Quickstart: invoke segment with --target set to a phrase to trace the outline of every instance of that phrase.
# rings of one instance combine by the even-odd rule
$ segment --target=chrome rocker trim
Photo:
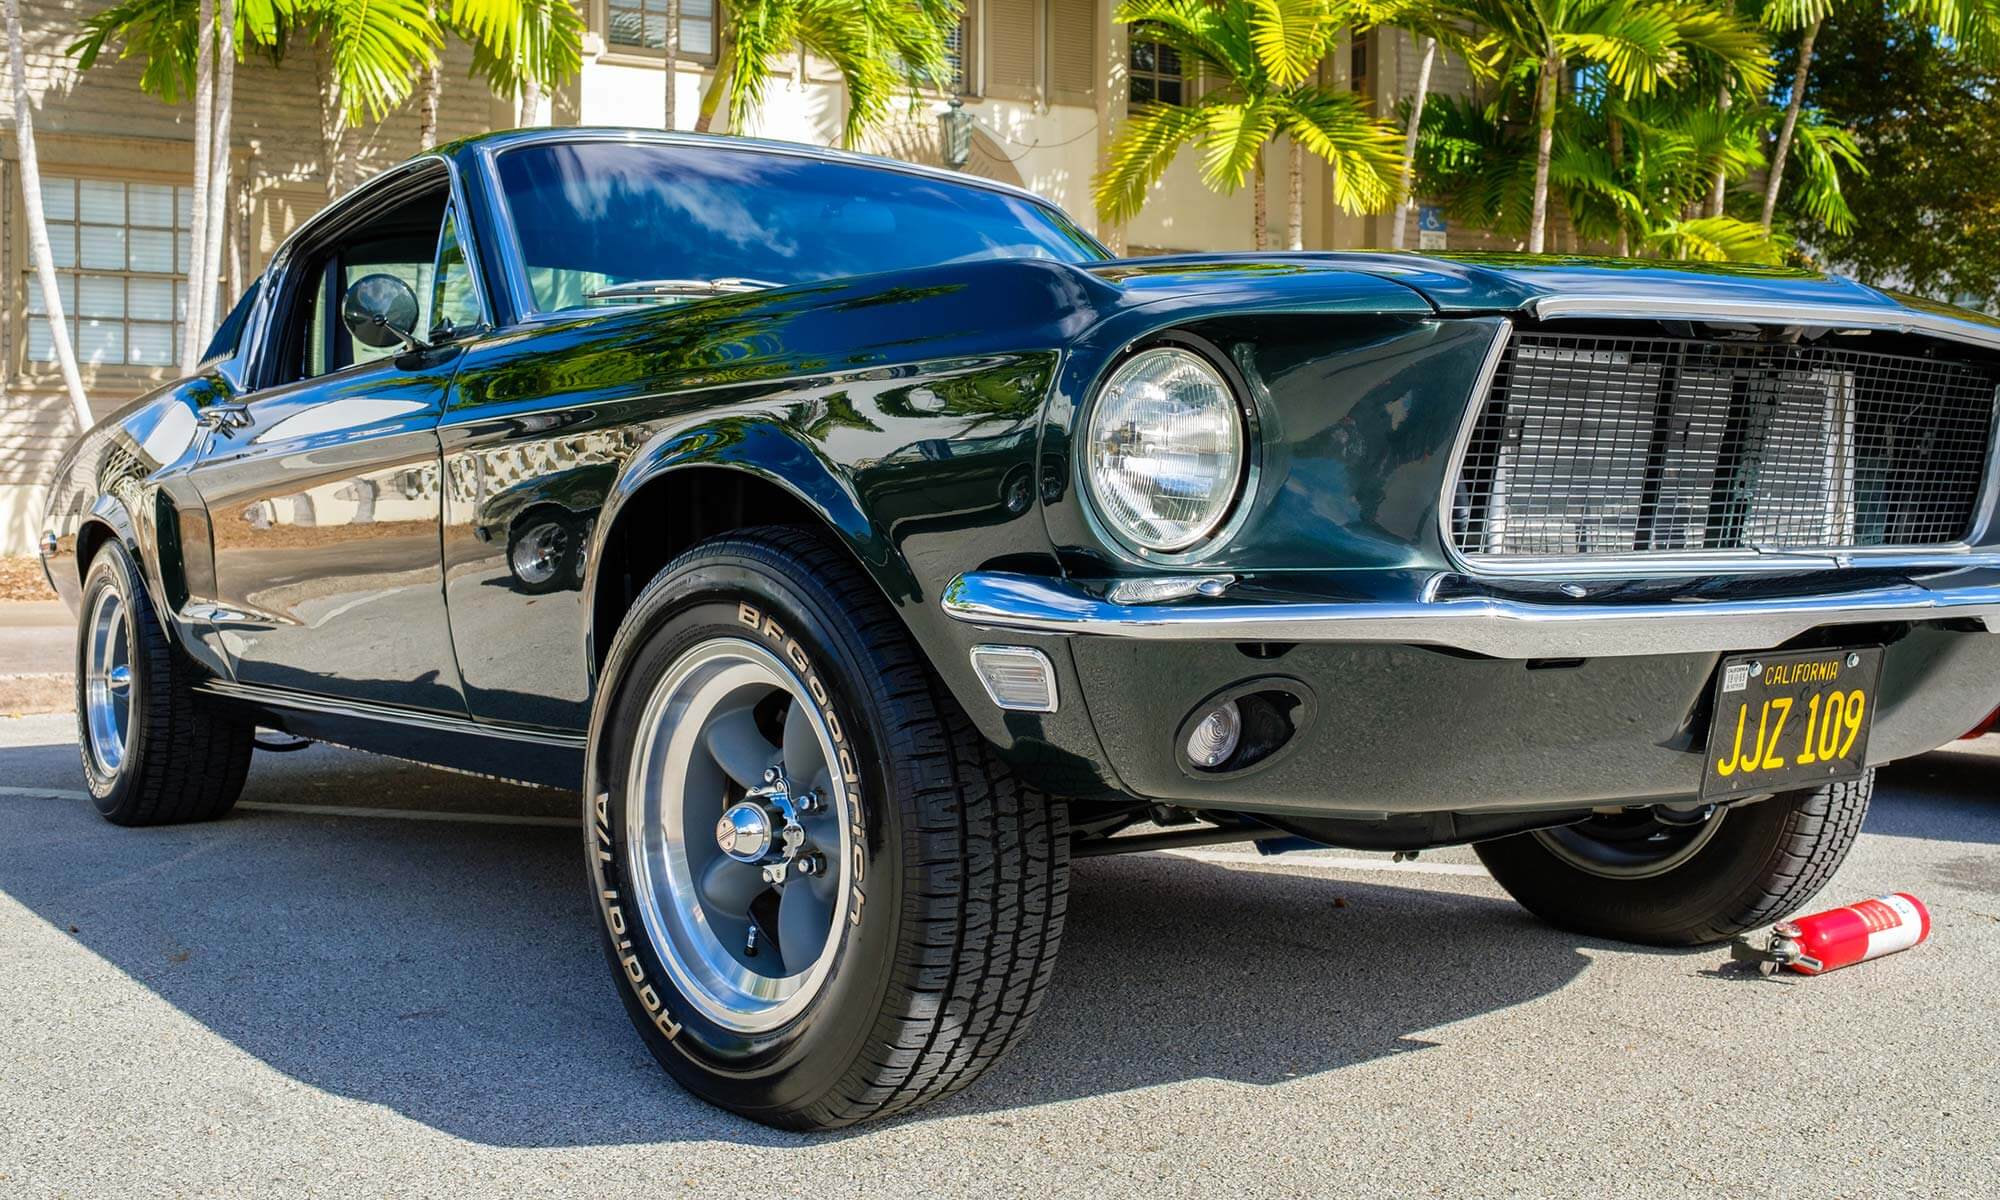
[[[441,713],[424,712],[360,700],[314,695],[281,688],[211,678],[196,684],[194,690],[208,695],[279,710],[290,710],[330,717],[377,722],[421,732],[463,734],[562,749],[582,749],[587,741],[584,735],[494,725]]]
[[[962,574],[945,590],[941,607],[952,618],[981,628],[1164,641],[1246,641],[1380,643],[1439,646],[1500,659],[1643,656],[1772,648],[1818,626],[1871,622],[1979,618],[1993,631],[2000,616],[2000,581],[1939,590],[1911,584],[1800,598],[1625,604],[1538,604],[1490,597],[1358,602],[1189,603],[1134,606],[1116,604],[1060,579],[1000,572]]]

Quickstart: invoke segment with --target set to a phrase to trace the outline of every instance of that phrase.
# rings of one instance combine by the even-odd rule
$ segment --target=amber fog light
[[[1186,747],[1187,758],[1198,767],[1212,770],[1227,761],[1237,748],[1241,734],[1241,716],[1239,706],[1232,700],[1226,700],[1212,708],[1197,722],[1189,735]]]

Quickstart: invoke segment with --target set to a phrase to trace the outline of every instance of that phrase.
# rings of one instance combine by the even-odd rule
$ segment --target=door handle
[[[201,409],[196,419],[202,427],[226,434],[233,430],[247,427],[253,423],[246,405],[238,403],[217,403]]]

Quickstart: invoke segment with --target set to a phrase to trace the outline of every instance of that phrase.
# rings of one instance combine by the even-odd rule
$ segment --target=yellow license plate
[[[1882,656],[1881,647],[1734,656],[1724,660],[1718,674],[1702,796],[1710,798],[1792,789],[1861,776],[1864,771]]]

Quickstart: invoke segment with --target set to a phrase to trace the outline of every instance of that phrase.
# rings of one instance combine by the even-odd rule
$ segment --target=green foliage
[[[1941,32],[1917,18],[1884,10],[1844,11],[1821,32],[1808,99],[1830,124],[1848,131],[1855,158],[1869,167],[1867,174],[1849,173],[1839,195],[1853,217],[1845,229],[1815,214],[1795,186],[1780,207],[1815,257],[1866,282],[2000,313],[2000,69],[1954,52]],[[1795,158],[1809,158],[1804,121]]]
[[[702,98],[703,127],[722,109],[729,129],[740,129],[764,99],[771,61],[800,47],[831,63],[840,74],[849,99],[842,140],[850,145],[888,116],[898,93],[914,96],[916,89],[948,73],[946,38],[964,12],[960,0],[745,0],[724,6],[719,69]]]
[[[280,62],[296,34],[325,44],[347,122],[381,118],[408,98],[416,75],[435,62],[447,28],[474,46],[474,72],[509,95],[529,77],[551,87],[573,77],[581,66],[582,18],[567,0],[451,0],[438,12],[425,0],[235,0],[238,57],[255,53]],[[142,58],[141,89],[173,105],[193,92],[199,43],[197,0],[126,0],[87,19],[69,52],[87,70],[115,45],[118,58]]]
[[[1188,103],[1136,106],[1114,140],[1093,191],[1100,217],[1121,224],[1139,213],[1149,192],[1184,147],[1199,149],[1203,181],[1216,191],[1233,192],[1251,178],[1266,147],[1281,131],[1331,167],[1335,202],[1348,212],[1377,212],[1392,202],[1403,159],[1397,126],[1371,115],[1360,97],[1311,82],[1345,26],[1368,23],[1393,10],[1390,5],[1322,0],[1124,0],[1114,18],[1133,27],[1133,36],[1160,42],[1178,51],[1185,70],[1198,70],[1206,85],[1202,95]]]

